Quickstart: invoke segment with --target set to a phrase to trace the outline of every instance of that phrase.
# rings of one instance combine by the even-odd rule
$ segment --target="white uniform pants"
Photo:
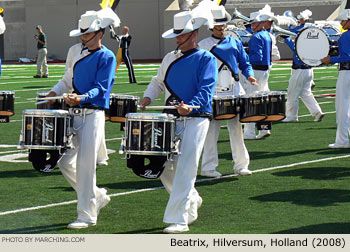
[[[339,71],[338,78],[336,86],[336,118],[337,126],[336,139],[335,143],[341,145],[349,145],[349,129],[350,107],[349,109],[350,103],[350,70],[343,70]]]
[[[292,73],[289,81],[288,92],[288,96],[286,104],[286,118],[294,120],[298,119],[299,97],[300,97],[311,114],[314,116],[318,113],[321,113],[322,111],[314,96],[311,91],[311,84],[313,80],[313,69],[292,69]]]
[[[270,71],[271,70],[262,71],[264,70],[253,70],[254,72],[254,76],[256,79],[258,83],[258,85],[248,85],[246,91],[247,95],[252,94],[257,91],[270,91],[270,90],[268,86],[268,82]],[[255,123],[245,123],[244,126],[244,135],[247,136],[252,136],[256,135],[255,130]],[[267,130],[263,130],[261,131],[265,131]]]
[[[75,149],[68,149],[64,154],[58,164],[61,171],[67,180],[77,193],[78,202],[77,206],[78,218],[79,220],[93,223],[97,223],[97,218],[96,199],[104,195],[96,185],[96,162],[98,149],[99,149],[105,125],[105,116],[104,111],[98,110],[94,110],[92,113],[84,116],[74,116],[74,128],[77,129],[76,134],[73,139]]]
[[[232,157],[234,164],[234,170],[239,170],[244,168],[248,168],[250,159],[248,152],[244,143],[242,127],[239,120],[239,116],[236,117],[227,121],[227,125],[229,133],[231,149],[232,153]],[[217,143],[220,131],[222,120],[211,120],[208,132],[206,138],[203,151],[201,171],[215,170],[219,163],[218,154]]]
[[[43,75],[48,75],[47,55],[47,50],[46,48],[42,48],[38,50],[37,59],[37,75],[42,75],[42,67],[44,71]]]
[[[166,223],[188,224],[188,212],[191,202],[197,198],[198,193],[194,186],[196,178],[199,161],[203,147],[205,138],[209,127],[209,120],[206,118],[194,117],[186,120],[181,142],[179,149],[181,153],[175,160],[166,162],[165,168],[160,178],[164,186],[170,195],[165,211],[163,221]],[[184,121],[176,121],[176,131],[179,132],[184,128]]]

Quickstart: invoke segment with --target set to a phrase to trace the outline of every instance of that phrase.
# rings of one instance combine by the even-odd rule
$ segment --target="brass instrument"
[[[286,37],[290,37],[294,40],[297,35],[296,33],[286,30],[276,25],[273,25],[273,32],[276,33],[276,40],[280,43],[285,43],[284,38]]]

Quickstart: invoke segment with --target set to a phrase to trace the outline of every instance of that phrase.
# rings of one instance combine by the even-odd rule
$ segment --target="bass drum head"
[[[328,56],[330,48],[329,40],[326,32],[322,29],[314,27],[309,27],[300,31],[295,40],[295,51],[298,59],[306,65],[311,66],[318,66],[322,64],[321,59]]]

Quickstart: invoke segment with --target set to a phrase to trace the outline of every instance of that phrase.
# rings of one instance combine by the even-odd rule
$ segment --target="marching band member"
[[[199,160],[209,126],[209,118],[212,112],[212,107],[211,103],[217,78],[217,69],[216,58],[210,53],[202,49],[197,49],[197,42],[198,30],[207,20],[193,15],[193,11],[184,11],[174,15],[174,28],[167,31],[161,36],[164,38],[176,38],[178,49],[169,53],[164,57],[157,74],[152,80],[144,93],[144,98],[140,101],[140,105],[144,107],[150,104],[163,92],[165,92],[166,105],[176,104],[177,112],[181,119],[176,121],[176,130],[179,132],[183,131],[179,150],[181,154],[172,161],[168,160],[165,165],[165,168],[160,178],[166,189],[170,194],[169,200],[165,210],[163,221],[172,225],[162,230],[166,233],[177,233],[184,232],[189,230],[188,225],[194,222],[198,216],[197,209],[202,205],[202,200],[194,186],[196,178]],[[187,105],[199,105],[200,109],[191,109]]]
[[[336,86],[336,117],[337,127],[335,143],[329,144],[329,148],[350,148],[349,139],[349,124],[350,114],[349,110],[350,104],[350,49],[349,45],[350,41],[350,9],[342,9],[339,14],[336,20],[341,21],[341,24],[344,30],[349,30],[342,34],[338,41],[339,51],[339,56],[328,56],[320,60],[325,64],[336,63],[340,63],[339,70],[338,78]]]
[[[4,33],[6,29],[6,26],[4,21],[3,18],[4,13],[3,13],[4,11],[1,7],[0,10],[0,35]],[[1,56],[0,58],[0,77],[1,75]]]
[[[247,94],[251,94],[257,91],[269,91],[268,82],[269,75],[271,64],[272,41],[270,36],[268,32],[264,29],[265,21],[275,17],[273,17],[264,13],[259,11],[250,13],[251,25],[253,32],[253,34],[249,42],[249,59],[252,66],[254,72],[254,76],[259,84],[260,85],[252,85],[248,86],[246,90]],[[257,123],[259,133],[256,137],[255,128],[255,123],[246,123],[244,127],[244,139],[262,139],[266,137],[270,136],[271,123]]]
[[[297,57],[294,43],[290,37],[286,37],[285,40],[286,44],[289,46],[293,53],[293,59],[292,72],[289,80],[288,93],[288,98],[286,104],[286,118],[282,122],[298,122],[299,96],[311,114],[315,117],[314,122],[320,122],[325,115],[319,105],[311,91],[312,87],[314,84],[313,78],[314,76],[312,67],[306,65],[301,62]],[[297,17],[299,21],[299,25],[293,28],[290,25],[290,31],[296,33],[297,33],[305,27],[306,21],[310,19],[312,12],[308,9],[301,12]]]
[[[311,114],[315,117],[314,122],[320,122],[324,116],[324,114],[321,109],[319,105],[311,91],[311,84],[313,81],[313,72],[312,67],[308,66],[304,64],[297,58],[293,42],[289,36],[285,40],[287,45],[289,46],[293,53],[293,58],[292,73],[289,80],[288,93],[288,98],[286,104],[286,118],[281,122],[297,122],[298,120],[299,97],[300,97]]]
[[[61,171],[69,183],[76,190],[78,201],[77,208],[78,216],[76,220],[67,226],[71,229],[78,229],[85,228],[96,225],[98,216],[100,209],[107,205],[110,199],[104,188],[98,188],[96,185],[96,168],[97,154],[105,128],[105,117],[104,110],[108,109],[110,93],[115,78],[116,60],[113,52],[103,46],[101,40],[104,34],[105,28],[115,22],[119,19],[111,9],[107,8],[98,11],[88,11],[82,15],[79,21],[79,28],[70,32],[71,37],[81,36],[80,38],[87,48],[89,53],[85,57],[81,56],[76,62],[73,67],[66,72],[63,78],[52,90],[49,94],[49,96],[61,95],[69,90],[73,89],[74,93],[65,98],[66,103],[72,107],[70,110],[74,116],[73,127],[76,133],[73,139],[74,149],[67,149],[58,164]],[[77,94],[85,94],[89,97],[78,98]]]
[[[229,36],[225,36],[225,29],[231,18],[230,14],[225,10],[224,6],[216,6],[211,10],[214,17],[214,26],[212,36],[203,40],[198,43],[199,47],[212,53],[216,56],[219,69],[218,81],[216,88],[228,86],[230,87],[228,91],[219,91],[215,94],[219,96],[233,94],[237,96],[245,93],[238,80],[239,68],[241,69],[242,73],[248,80],[252,84],[256,84],[256,80],[247,55],[242,45],[241,41]],[[230,138],[231,147],[235,173],[242,175],[250,175],[251,171],[248,169],[249,163],[249,155],[244,142],[242,128],[238,115],[236,117],[227,121]],[[219,163],[218,156],[217,144],[222,120],[210,120],[209,130],[205,141],[202,159],[201,175],[209,177],[220,177],[221,173],[215,170]],[[224,76],[230,76],[227,78]]]
[[[70,68],[74,66],[75,62],[81,58],[87,56],[89,53],[88,48],[83,44],[85,43],[80,42],[70,47],[67,54],[65,68],[65,72],[67,72]],[[108,165],[107,159],[108,160],[109,159],[105,140],[105,134],[104,130],[102,133],[103,135],[101,140],[101,144],[98,152],[97,163],[97,165]]]

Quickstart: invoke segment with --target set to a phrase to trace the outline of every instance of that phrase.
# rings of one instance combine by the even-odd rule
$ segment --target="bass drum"
[[[328,56],[328,55],[333,56],[338,55],[338,47],[337,42],[340,37],[340,32],[333,27],[329,26],[323,27],[309,27],[305,28],[299,32],[295,40],[295,49],[296,55],[300,61],[307,65],[312,67],[322,65],[321,59]]]

